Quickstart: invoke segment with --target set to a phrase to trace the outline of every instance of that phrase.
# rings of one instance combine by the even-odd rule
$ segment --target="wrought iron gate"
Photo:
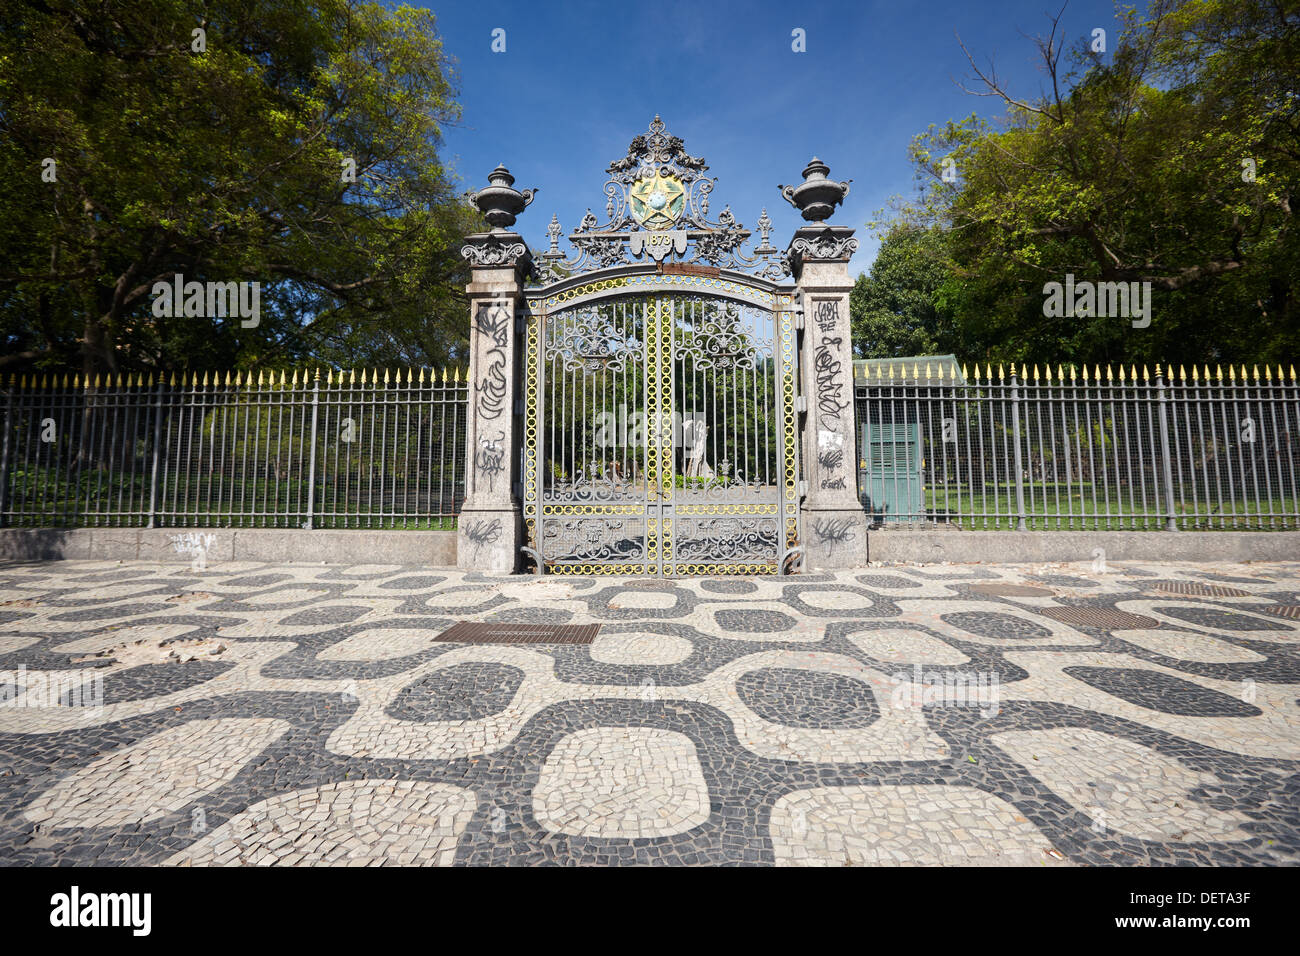
[[[525,348],[524,514],[528,537],[549,573],[690,574],[774,574],[798,539],[795,327],[790,294],[732,279],[620,271],[609,278],[586,275],[583,283],[530,302]]]

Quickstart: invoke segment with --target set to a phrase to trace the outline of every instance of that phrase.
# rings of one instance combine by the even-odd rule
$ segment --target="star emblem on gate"
[[[632,214],[645,228],[652,230],[663,230],[671,227],[681,215],[685,202],[685,188],[679,178],[661,171],[654,175],[645,177],[633,184],[628,193]]]

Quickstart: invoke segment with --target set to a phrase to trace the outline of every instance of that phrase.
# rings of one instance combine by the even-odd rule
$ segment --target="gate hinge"
[[[522,498],[522,483],[517,481],[512,483],[512,493],[516,499]]]
[[[806,497],[808,492],[808,483],[806,479],[799,479],[797,486],[797,491],[800,498]]]
[[[807,411],[807,403],[806,396],[802,395],[798,395],[795,399],[795,410],[799,413],[803,413]]]
[[[795,317],[795,326],[796,330],[803,330],[805,326],[805,313],[802,298],[794,304],[793,310]]]
[[[520,398],[516,398],[514,406],[514,414],[521,417],[525,412],[525,408],[524,399]]]
[[[516,335],[522,336],[525,331],[526,312],[522,311],[518,311],[515,315],[515,329]]]

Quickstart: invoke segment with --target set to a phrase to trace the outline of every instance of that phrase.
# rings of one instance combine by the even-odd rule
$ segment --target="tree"
[[[453,199],[453,186],[437,156],[442,127],[458,117],[451,70],[429,12],[348,0],[220,0],[197,7],[182,0],[34,0],[0,6],[0,160],[22,180],[18,188],[0,192],[0,332],[5,346],[0,368],[78,368],[84,372],[288,365],[309,358],[340,364],[399,362],[439,364],[462,355],[466,334],[459,238],[477,226],[472,212]],[[189,281],[260,282],[261,314],[257,327],[211,316],[165,317],[152,310],[154,284],[180,273]]]
[[[916,202],[899,210],[896,224],[940,225],[958,285],[948,286],[942,301],[952,309],[954,332],[972,358],[1023,361],[1150,362],[1291,362],[1300,344],[1300,243],[1291,206],[1300,173],[1300,99],[1294,85],[1300,70],[1300,8],[1272,0],[1153,0],[1144,16],[1121,10],[1126,27],[1110,55],[1094,52],[1084,43],[1068,57],[1057,19],[1038,46],[1047,83],[1039,97],[1018,96],[989,68],[970,61],[980,85],[974,92],[999,99],[1007,111],[996,126],[972,117],[929,129],[914,140],[910,157],[927,182]],[[1045,316],[1044,285],[1069,276],[1077,281],[1151,283],[1153,320],[1147,329],[1135,328],[1127,318],[1079,315]]]
[[[869,275],[860,275],[850,294],[850,309],[855,356],[873,358],[934,354],[951,338],[950,317],[941,314],[938,302],[944,284],[951,277],[952,265],[947,257],[946,238],[942,230],[902,223],[887,231]]]

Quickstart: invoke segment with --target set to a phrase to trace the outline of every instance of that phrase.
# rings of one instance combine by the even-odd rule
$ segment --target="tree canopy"
[[[440,364],[462,356],[467,328],[460,238],[478,227],[477,213],[456,200],[453,181],[438,156],[443,127],[459,118],[453,69],[428,11],[347,0],[104,0],[0,1],[0,158],[17,188],[0,191],[0,369],[77,369],[85,372],[281,366],[309,359],[345,366],[387,363]],[[260,282],[261,317],[255,328],[229,318],[156,316],[151,306],[153,285],[181,273],[187,281]]]
[[[912,142],[909,153],[923,186],[911,201],[900,201],[878,223],[884,242],[869,276],[861,277],[852,299],[856,349],[864,355],[906,354],[908,350],[954,351],[964,358],[1038,362],[1293,362],[1300,351],[1300,244],[1293,212],[1300,168],[1300,7],[1291,0],[1153,0],[1144,14],[1122,9],[1123,33],[1106,53],[1086,37],[1070,52],[1055,20],[1050,35],[1037,41],[1045,80],[1038,96],[1019,96],[972,56],[978,94],[999,99],[1006,112],[994,122],[973,116],[931,127]],[[1151,324],[1141,329],[1125,318],[1044,314],[1044,285],[1069,276],[1076,281],[1151,283]]]

